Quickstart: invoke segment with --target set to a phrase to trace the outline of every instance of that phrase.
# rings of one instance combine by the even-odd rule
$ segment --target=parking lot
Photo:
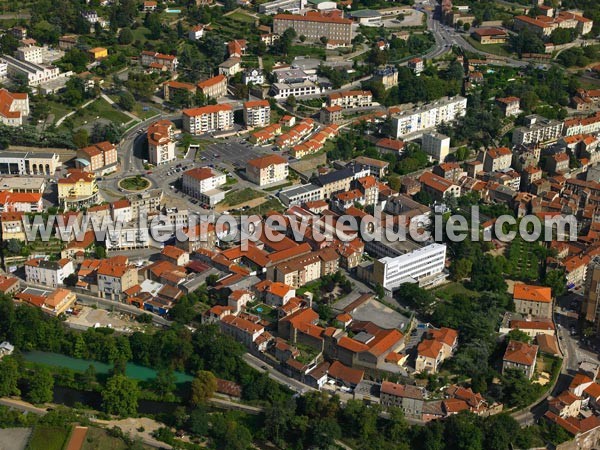
[[[203,163],[210,164],[216,164],[220,163],[236,168],[244,168],[247,161],[258,157],[265,153],[260,151],[260,147],[256,147],[241,138],[231,138],[219,143],[210,144],[205,150],[200,153],[198,160]]]

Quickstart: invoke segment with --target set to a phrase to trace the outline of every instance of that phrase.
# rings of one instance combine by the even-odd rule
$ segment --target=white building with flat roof
[[[323,200],[323,187],[310,183],[304,185],[294,186],[284,190],[279,193],[279,197],[285,206],[290,206],[299,205],[306,202],[319,200]]]
[[[433,129],[443,123],[451,122],[466,114],[467,99],[459,95],[454,97],[445,97],[434,102],[425,104],[412,109],[400,112],[392,116],[392,125],[393,135],[397,138],[401,138],[411,134]]]
[[[22,76],[26,77],[29,86],[36,86],[56,79],[61,76],[58,68],[51,66],[47,67],[37,64],[25,61],[21,61],[10,56],[4,55],[3,54],[2,59],[7,65],[7,73],[9,77]]]
[[[419,282],[421,279],[434,276],[443,272],[445,267],[446,245],[442,244],[434,243],[429,245],[395,257],[385,257],[374,261],[373,268],[373,281],[382,285],[385,289],[390,291],[399,287],[401,284]]]
[[[280,99],[287,99],[291,94],[295,97],[300,97],[312,95],[321,94],[323,90],[318,85],[313,82],[306,80],[295,83],[275,83],[272,85],[271,92],[273,98]]]

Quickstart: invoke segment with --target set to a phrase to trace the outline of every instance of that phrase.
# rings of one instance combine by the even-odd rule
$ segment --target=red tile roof
[[[538,349],[538,345],[531,345],[518,341],[510,340],[504,355],[503,360],[506,361],[528,366],[533,365],[537,354]]]

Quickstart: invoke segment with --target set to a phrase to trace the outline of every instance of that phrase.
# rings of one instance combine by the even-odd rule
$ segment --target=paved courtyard
[[[7,428],[5,429],[0,429],[0,450],[21,450],[25,449],[31,433],[31,428]]]
[[[381,303],[375,299],[371,299],[356,309],[354,313],[352,313],[353,319],[359,321],[370,321],[383,328],[389,329],[396,328],[402,330],[409,323],[409,318],[406,317]]]

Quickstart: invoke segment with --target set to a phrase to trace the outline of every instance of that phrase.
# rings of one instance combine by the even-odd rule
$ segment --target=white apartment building
[[[333,93],[329,95],[328,102],[329,106],[339,106],[345,109],[363,107],[367,107],[372,105],[372,95],[371,91],[366,91],[357,90],[353,91],[348,91]]]
[[[450,139],[448,136],[435,132],[424,133],[422,137],[422,150],[436,160],[442,162],[444,161],[450,152]]]
[[[484,154],[484,171],[489,172],[494,172],[503,170],[511,168],[513,154],[509,148],[505,147],[501,147],[497,148],[488,149]]]
[[[192,134],[199,134],[217,131],[227,130],[232,128],[234,123],[233,114],[233,110],[231,106],[222,104],[223,105],[211,105],[203,107],[188,109],[183,110],[183,124],[184,130]]]
[[[445,267],[446,245],[435,243],[396,257],[385,257],[374,261],[373,270],[373,278],[374,282],[381,284],[385,289],[390,291],[407,282],[418,282],[420,279],[442,273]]]
[[[63,283],[65,278],[74,272],[73,262],[66,258],[61,259],[57,261],[48,261],[41,258],[35,258],[25,262],[25,273],[27,282],[43,285],[55,288]]]
[[[531,115],[526,117],[526,125],[522,127],[519,127],[514,130],[512,140],[513,145],[524,145],[541,143],[553,141],[558,139],[562,136],[563,126],[563,122],[547,119],[538,115]]]
[[[171,121],[164,119],[153,123],[149,127],[147,131],[148,149],[149,154],[148,159],[150,163],[157,166],[168,163],[176,158],[175,151],[175,143],[174,136],[175,126]]]
[[[257,100],[255,101],[249,101],[244,103],[243,108],[244,123],[245,123],[247,127],[263,127],[270,124],[270,116],[271,110],[269,100]]]
[[[423,105],[409,110],[403,111],[392,116],[392,129],[396,138],[401,138],[410,134],[432,129],[436,127],[442,123],[451,122],[466,114],[467,99],[459,95],[454,97],[445,97],[434,102]]]
[[[289,174],[288,162],[282,156],[275,154],[268,155],[247,161],[246,174],[249,180],[261,187],[284,181],[286,180]]]
[[[18,48],[16,52],[16,56],[18,60],[29,62],[36,64],[42,64],[43,60],[43,48],[36,46],[24,46]]]
[[[199,199],[204,203],[212,206],[224,199],[225,193],[217,188],[226,183],[226,175],[216,171],[208,167],[201,167],[189,170],[183,173],[182,180],[182,191],[186,194]]]
[[[282,11],[287,11],[294,14],[298,14],[305,9],[307,2],[306,0],[275,0],[269,2],[260,4],[258,8],[261,14],[270,15],[276,14]]]
[[[306,80],[295,83],[273,83],[271,90],[271,97],[278,99],[287,99],[291,95],[298,97],[321,94],[323,90],[318,85],[313,82]]]
[[[21,75],[27,78],[29,86],[37,86],[41,84],[55,79],[60,77],[60,72],[58,68],[51,66],[46,67],[33,63],[19,60],[10,56],[4,55],[3,54],[2,59],[7,65],[7,73],[9,77],[21,76]]]
[[[106,233],[105,245],[107,250],[127,250],[143,248],[148,248],[150,245],[150,236],[148,228],[141,227],[137,224],[130,226],[124,226],[119,229],[116,227]]]

